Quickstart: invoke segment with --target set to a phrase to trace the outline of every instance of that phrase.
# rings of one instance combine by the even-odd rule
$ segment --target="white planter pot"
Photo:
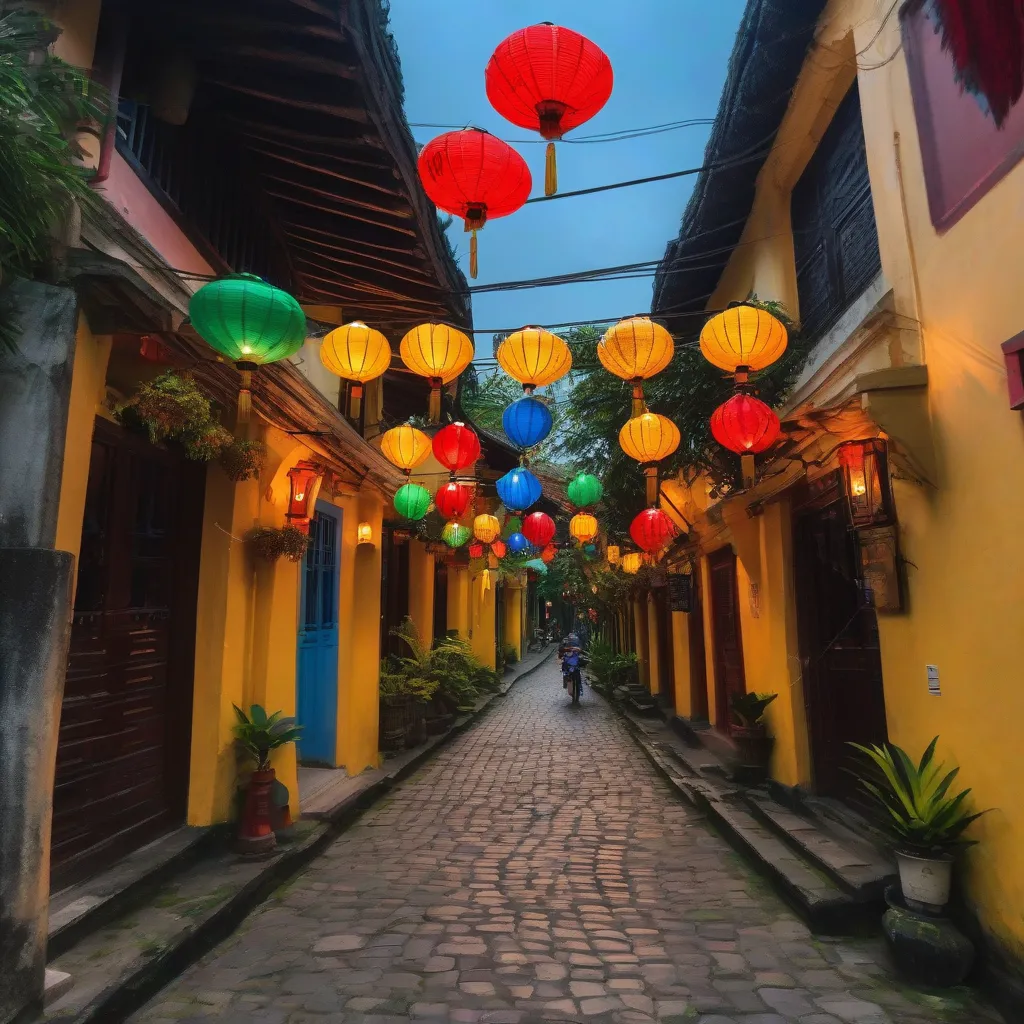
[[[939,914],[949,900],[953,859],[949,857],[928,858],[896,852],[902,891],[905,901],[911,909]]]

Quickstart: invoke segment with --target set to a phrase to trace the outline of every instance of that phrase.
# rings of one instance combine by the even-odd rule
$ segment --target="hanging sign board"
[[[693,601],[693,574],[668,574],[668,585],[670,610],[674,612],[691,612]]]
[[[898,612],[902,610],[902,599],[899,575],[898,540],[897,527],[893,525],[859,530],[857,535],[860,548],[862,573],[865,584],[871,593],[875,610],[882,612]]]

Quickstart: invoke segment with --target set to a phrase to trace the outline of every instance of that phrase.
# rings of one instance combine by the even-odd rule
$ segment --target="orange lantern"
[[[508,336],[499,346],[496,356],[498,362],[506,373],[523,385],[524,392],[531,395],[535,388],[551,384],[563,377],[572,367],[571,352],[563,339],[545,330],[534,327],[527,327]]]
[[[500,522],[495,515],[482,514],[475,517],[473,527],[474,537],[479,541],[485,544],[492,544],[500,536],[501,530]]]
[[[658,493],[658,476],[657,463],[674,453],[681,442],[681,432],[669,418],[646,412],[631,419],[621,428],[619,438],[621,446],[626,455],[640,463],[644,468],[644,473],[647,480],[646,496],[649,505],[656,505]]]
[[[595,517],[587,513],[579,513],[571,519],[569,526],[570,535],[580,543],[584,544],[594,539],[598,533],[598,524]]]
[[[405,472],[407,476],[430,456],[432,449],[431,439],[423,432],[408,424],[403,424],[386,431],[381,438],[381,452],[392,464]]]
[[[623,320],[609,328],[597,346],[597,354],[604,368],[613,374],[633,384],[633,416],[639,416],[645,409],[642,383],[668,366],[674,354],[674,345],[672,337],[666,329],[645,316],[636,316]]]
[[[700,346],[702,354],[713,365],[734,374],[737,385],[745,383],[750,372],[763,370],[782,356],[788,346],[788,333],[784,324],[776,317],[764,309],[746,304],[738,304],[710,318],[701,331]]]
[[[540,556],[545,563],[549,563],[553,561],[557,555],[557,549],[554,545],[548,544],[543,550]]]
[[[414,373],[427,379],[431,387],[429,408],[430,422],[437,423],[440,419],[442,386],[455,380],[470,364],[474,353],[473,344],[465,334],[445,324],[428,323],[417,326],[407,333],[400,342],[400,355],[407,368]]]
[[[364,384],[380,376],[389,368],[392,355],[390,345],[383,334],[358,321],[333,329],[324,337],[320,350],[321,362],[330,372],[352,383],[350,412],[353,418],[359,418]]]

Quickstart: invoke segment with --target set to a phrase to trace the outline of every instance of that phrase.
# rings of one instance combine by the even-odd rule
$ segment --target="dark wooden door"
[[[691,720],[700,721],[707,721],[709,717],[702,588],[699,566],[694,566],[693,573],[691,611],[687,617],[688,621],[689,659],[691,696]]]
[[[92,447],[73,622],[57,754],[51,854],[52,884],[57,888],[85,876],[184,820],[187,801],[199,556],[205,469],[98,419]]]
[[[384,527],[385,541],[382,562],[381,636],[380,641],[382,654],[401,656],[407,655],[408,651],[403,641],[393,635],[393,631],[399,627],[409,615],[409,540],[396,541],[393,528]]]
[[[859,579],[854,534],[849,528],[844,505],[837,502],[826,508],[799,516],[795,522],[795,557],[799,638],[815,788],[819,794],[852,798],[857,794],[856,780],[844,769],[852,766],[849,742],[884,743],[887,735],[877,620]]]
[[[660,686],[660,695],[662,706],[675,709],[675,684],[673,626],[667,587],[654,589],[655,605],[655,612],[658,618],[658,634]]]
[[[716,697],[715,724],[723,733],[731,731],[730,700],[733,694],[741,694],[746,691],[738,597],[736,556],[730,547],[709,556],[712,631]]]

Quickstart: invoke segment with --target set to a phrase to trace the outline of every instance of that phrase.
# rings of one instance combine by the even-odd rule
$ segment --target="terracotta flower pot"
[[[275,769],[271,769],[253,772],[249,779],[238,839],[239,851],[248,854],[263,854],[272,851],[277,847],[272,821],[272,809],[271,792],[276,776]]]

